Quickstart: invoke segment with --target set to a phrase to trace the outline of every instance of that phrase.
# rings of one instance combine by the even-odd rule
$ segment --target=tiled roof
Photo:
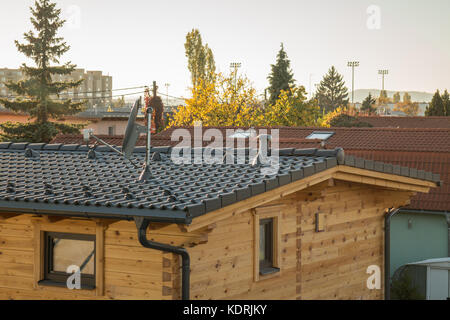
[[[308,148],[304,143],[305,137],[315,131],[332,131],[336,133],[326,141],[326,148],[342,147],[348,155],[354,155],[368,159],[435,172],[440,174],[443,182],[441,186],[433,189],[427,194],[418,193],[412,200],[408,208],[422,210],[450,211],[450,129],[408,129],[386,128],[294,128],[280,127],[280,139],[291,139],[290,145],[280,143],[283,147]],[[168,144],[172,128],[155,135],[162,141],[164,137]],[[444,117],[430,117],[431,119],[436,118],[442,119]],[[224,133],[226,128],[219,128]],[[315,147],[321,147],[318,142]],[[192,127],[187,129],[192,132]]]
[[[345,162],[346,165],[393,173],[438,182],[440,176],[429,173],[350,157],[343,157],[341,149],[331,150],[306,149],[302,150],[289,149],[280,150],[280,170],[274,175],[262,174],[261,165],[251,166],[248,161],[248,148],[246,164],[193,164],[176,164],[170,159],[170,147],[153,147],[151,167],[154,177],[145,183],[137,182],[141,169],[137,169],[129,162],[104,146],[98,146],[89,153],[87,146],[75,145],[11,143],[0,143],[0,169],[2,176],[0,183],[0,210],[16,210],[21,212],[66,213],[77,216],[97,216],[129,219],[135,216],[143,216],[156,221],[167,221],[181,223],[189,223],[195,217],[303,178]],[[133,160],[142,163],[145,155],[145,148],[136,147]]]
[[[411,203],[407,207],[408,209],[438,211],[446,211],[450,212],[450,153],[426,152],[401,152],[358,150],[350,150],[346,149],[346,154],[382,162],[389,163],[396,165],[406,166],[412,168],[439,173],[442,183],[439,187],[431,189],[428,194],[419,193],[411,199]]]
[[[270,133],[272,129],[278,129],[280,140],[285,139],[299,139],[299,143],[304,143],[304,139],[313,132],[334,132],[335,134],[325,141],[327,148],[331,148],[340,147],[345,149],[358,150],[408,151],[421,152],[450,152],[450,129],[408,129],[386,128],[332,128],[310,127],[255,127],[256,130],[265,129]],[[193,135],[194,131],[193,127],[171,127],[153,136],[152,139],[160,141],[166,139],[165,145],[168,145],[173,131],[177,129],[187,129]],[[237,127],[208,127],[218,129],[226,136],[226,129],[240,129]],[[249,128],[239,128],[244,130]],[[204,127],[203,130],[209,129]]]
[[[412,117],[404,116],[406,117],[384,116],[361,116],[357,118],[362,122],[366,122],[370,124],[375,127],[381,127],[404,128],[450,128],[450,117],[440,117],[436,116],[430,117],[418,116]]]
[[[280,138],[279,141],[279,148],[320,148],[320,140],[314,139]],[[85,144],[82,134],[59,134],[50,142],[53,144]],[[171,141],[170,137],[157,135],[152,135],[151,142],[152,146],[176,146],[179,141]],[[97,137],[112,145],[121,146],[124,136],[122,135],[97,135]],[[146,146],[146,135],[141,135],[138,139],[136,145],[139,146]],[[202,141],[203,147],[209,146],[210,142]],[[91,138],[88,144],[93,144],[97,141],[93,138]],[[242,139],[246,147],[248,147],[248,139]],[[194,146],[194,142],[192,142],[192,147]],[[223,145],[225,146],[225,141]]]

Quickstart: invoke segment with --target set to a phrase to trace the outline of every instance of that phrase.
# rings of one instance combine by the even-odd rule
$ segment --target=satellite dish
[[[126,129],[124,138],[122,144],[122,151],[125,158],[129,159],[133,152],[135,146],[140,134],[146,132],[146,127],[137,123],[136,120],[139,109],[141,106],[141,100],[139,97],[135,102],[129,116],[128,123]]]

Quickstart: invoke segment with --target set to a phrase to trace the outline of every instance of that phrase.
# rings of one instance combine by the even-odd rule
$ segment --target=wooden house
[[[230,164],[176,163],[171,160],[169,147],[152,148],[151,178],[144,182],[137,181],[141,170],[102,145],[92,149],[82,145],[0,143],[0,299],[314,299],[382,299],[384,295],[385,242],[384,227],[386,211],[405,205],[416,192],[427,192],[439,184],[439,176],[428,172],[344,155],[343,150],[293,149],[279,149],[280,169],[274,174],[263,173],[263,164],[234,163]],[[81,275],[80,289],[70,289],[68,277],[73,278],[75,265]],[[136,147],[133,159],[137,162],[144,160],[145,148]],[[380,278],[368,285],[371,276]],[[234,152],[226,157],[237,157]]]

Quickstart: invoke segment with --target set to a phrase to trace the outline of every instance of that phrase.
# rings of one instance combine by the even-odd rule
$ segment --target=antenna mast
[[[146,157],[145,161],[144,168],[139,178],[139,181],[142,182],[147,180],[153,177],[151,171],[150,165],[151,147],[151,131],[152,115],[153,111],[149,104],[150,102],[150,94],[149,89],[150,88],[146,87],[144,95],[145,103],[145,108],[146,115],[147,127],[146,132],[147,130],[146,153]],[[154,95],[156,90],[154,81]]]

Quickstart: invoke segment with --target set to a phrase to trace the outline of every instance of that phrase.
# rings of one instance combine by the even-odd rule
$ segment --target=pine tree
[[[267,78],[269,81],[269,85],[268,91],[270,95],[269,100],[269,104],[274,104],[278,98],[281,91],[290,91],[291,87],[293,87],[295,83],[295,79],[293,77],[293,73],[290,67],[290,61],[287,56],[283,43],[281,43],[281,47],[277,55],[277,60],[275,65],[271,64],[271,72]]]
[[[369,94],[365,99],[362,104],[361,109],[362,112],[367,112],[370,116],[370,114],[374,114],[376,111],[376,107],[374,107],[376,101],[372,96],[370,92]]]
[[[425,112],[426,117],[427,116],[445,116],[446,113],[444,103],[441,96],[439,92],[439,90],[437,90],[433,97],[431,102],[427,108]]]
[[[334,66],[332,66],[324,77],[319,86],[316,95],[318,101],[322,111],[326,113],[333,111],[339,107],[346,107],[348,104],[348,90],[343,80],[343,76],[338,73]]]
[[[78,133],[82,126],[76,125],[70,125],[49,121],[56,120],[64,116],[75,114],[81,111],[83,102],[74,103],[70,99],[66,100],[59,99],[59,94],[69,89],[78,87],[82,81],[52,81],[52,75],[67,75],[73,72],[76,66],[69,63],[59,66],[51,66],[51,63],[59,64],[59,58],[71,48],[61,38],[57,36],[57,32],[66,21],[60,19],[61,10],[56,8],[56,4],[46,0],[35,0],[35,8],[30,8],[32,14],[31,21],[37,33],[30,31],[24,34],[25,44],[15,41],[18,51],[34,61],[37,66],[31,67],[23,63],[21,70],[25,75],[25,79],[15,83],[9,82],[5,85],[19,96],[13,101],[6,99],[0,99],[0,104],[13,111],[27,113],[32,121],[24,124],[10,122],[0,125],[1,136],[3,140],[37,142],[48,142],[59,133]]]
[[[444,103],[445,114],[446,116],[450,116],[450,96],[447,90],[445,90],[443,96],[442,94],[443,105]]]

